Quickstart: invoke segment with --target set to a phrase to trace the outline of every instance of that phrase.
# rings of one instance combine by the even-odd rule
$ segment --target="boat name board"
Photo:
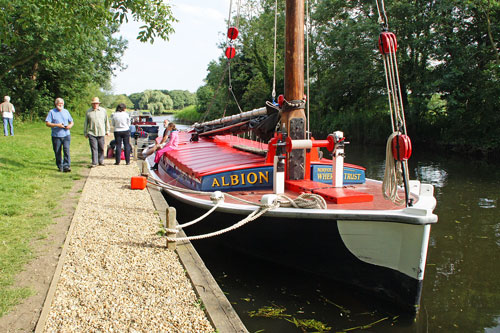
[[[221,190],[225,191],[246,190],[250,190],[272,188],[273,180],[273,176],[272,167],[263,167],[259,168],[255,168],[242,170],[231,171],[212,175],[204,176],[201,183],[201,187],[202,191],[208,191]]]
[[[326,165],[311,165],[311,179],[314,181],[331,184],[333,175],[332,170],[332,166]],[[343,184],[360,184],[365,183],[365,174],[364,170],[357,169],[348,167],[344,167],[344,177]]]

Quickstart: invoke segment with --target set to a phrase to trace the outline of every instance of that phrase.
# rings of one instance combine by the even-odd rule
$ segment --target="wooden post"
[[[134,161],[137,161],[137,154],[138,150],[137,145],[137,140],[133,140],[135,141],[134,146],[133,155],[134,153]]]
[[[176,217],[176,209],[173,207],[169,207],[167,208],[166,217],[166,228],[169,229],[173,229],[177,226]],[[166,244],[168,249],[173,250],[177,249],[176,248],[176,242],[169,242],[168,239]],[[176,238],[176,233],[167,232],[166,235],[171,238]]]
[[[147,177],[149,176],[148,164],[147,164],[146,160],[143,160],[142,162],[141,175]]]

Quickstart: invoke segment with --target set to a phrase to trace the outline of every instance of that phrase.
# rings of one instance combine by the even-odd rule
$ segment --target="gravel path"
[[[147,190],[130,190],[130,177],[138,175],[139,171],[135,163],[114,165],[112,160],[107,160],[105,166],[92,168],[73,218],[73,231],[53,301],[45,325],[44,332],[113,332],[215,332],[208,320],[175,252],[165,249],[165,241],[156,235],[161,223]]]

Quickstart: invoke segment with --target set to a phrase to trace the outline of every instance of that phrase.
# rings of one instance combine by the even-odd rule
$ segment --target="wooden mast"
[[[304,0],[286,0],[286,15],[285,70],[284,97],[291,105],[284,104],[284,109],[281,120],[286,127],[286,131],[291,139],[298,140],[305,139],[306,125],[306,120],[303,103],[299,103],[304,99]],[[305,169],[305,150],[293,150],[288,157],[288,178],[293,180],[304,179]]]

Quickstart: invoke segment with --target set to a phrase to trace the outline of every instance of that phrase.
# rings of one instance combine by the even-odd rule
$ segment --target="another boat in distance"
[[[346,139],[341,131],[336,131],[323,140],[316,140],[306,134],[304,108],[303,46],[304,2],[299,0],[286,0],[286,36],[285,95],[277,106],[269,102],[266,107],[195,125],[191,130],[180,133],[178,149],[167,152],[161,159],[158,170],[152,173],[152,177],[170,198],[169,205],[185,205],[226,215],[208,225],[202,221],[199,228],[206,234],[186,238],[195,240],[225,233],[225,239],[248,252],[285,264],[301,268],[332,279],[343,281],[373,293],[416,313],[419,307],[431,226],[439,220],[433,212],[436,205],[432,185],[407,180],[407,160],[411,151],[411,144],[402,132],[390,138],[388,160],[403,170],[404,183],[393,180],[396,175],[388,175],[393,181],[381,181],[365,178],[365,167],[344,163],[344,155]],[[256,133],[265,143],[235,136],[248,131]],[[331,158],[323,157],[319,148],[324,148],[331,153]],[[248,215],[242,221],[235,221],[237,215]],[[389,173],[398,171],[392,165]],[[151,156],[146,162],[153,165]]]
[[[135,127],[135,131],[139,137],[147,137],[149,141],[154,141],[158,135],[159,125],[154,121],[151,113],[147,111],[133,111],[130,116],[131,118],[131,125]]]

